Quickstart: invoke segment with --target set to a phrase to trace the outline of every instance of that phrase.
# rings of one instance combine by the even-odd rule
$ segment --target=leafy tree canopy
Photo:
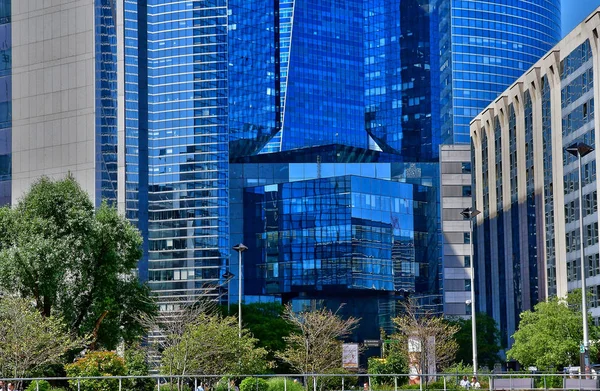
[[[31,297],[39,310],[46,318],[55,313],[65,319],[71,332],[80,335],[93,334],[92,347],[103,347],[113,349],[122,337],[127,343],[141,335],[143,330],[138,320],[138,313],[154,313],[156,308],[147,288],[139,283],[132,273],[141,257],[141,237],[138,231],[112,207],[103,202],[95,211],[92,201],[71,176],[55,182],[45,178],[36,182],[15,208],[5,207],[0,209],[0,281],[5,291],[18,293],[23,297]]]
[[[257,340],[257,346],[267,349],[268,355],[268,361],[274,361],[277,359],[275,353],[283,351],[286,346],[284,339],[294,330],[293,326],[282,318],[284,310],[284,306],[278,303],[253,303],[251,304],[242,305],[242,314],[243,324]],[[280,373],[290,373],[290,367],[286,364],[278,361],[276,371]],[[228,315],[236,315],[238,309],[236,304],[235,308],[231,307],[231,313]],[[227,306],[222,306],[222,312],[227,314]]]
[[[485,365],[492,369],[495,363],[500,361],[499,353],[500,349],[500,332],[494,319],[485,313],[477,313],[476,319],[477,329],[477,335],[478,361],[479,365]],[[458,348],[455,360],[467,364],[471,364],[473,359],[472,350],[472,322],[470,318],[468,319],[454,319],[449,322],[459,327],[458,331],[455,335],[455,339],[458,344]]]
[[[185,332],[177,344],[167,347],[162,353],[162,373],[181,375],[192,374],[201,375],[224,374],[255,374],[264,373],[267,369],[269,364],[266,359],[267,351],[263,348],[257,347],[257,340],[251,336],[248,330],[243,329],[240,339],[237,318],[201,313],[194,322],[188,325]]]
[[[535,366],[541,369],[560,369],[565,366],[573,365],[579,363],[579,347],[583,339],[581,305],[581,291],[571,292],[565,299],[554,297],[546,302],[537,303],[533,311],[526,311],[521,313],[519,327],[513,336],[514,342],[512,347],[507,353],[507,358],[516,360],[524,366]],[[598,341],[600,334],[598,327],[594,326],[589,316],[588,322],[591,345],[591,356],[595,356],[598,350],[594,341]]]

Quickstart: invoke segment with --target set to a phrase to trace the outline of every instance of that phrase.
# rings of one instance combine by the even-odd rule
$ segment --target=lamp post
[[[464,218],[469,220],[470,224],[470,229],[469,244],[470,252],[471,274],[471,309],[472,331],[473,368],[473,373],[475,377],[477,374],[478,363],[477,358],[477,344],[476,317],[475,294],[475,272],[473,254],[473,218],[477,216],[480,212],[473,208],[470,207],[463,210],[461,214]]]
[[[587,310],[586,285],[586,276],[584,252],[583,208],[583,198],[582,165],[582,158],[593,151],[594,151],[594,148],[584,143],[576,143],[566,148],[566,151],[578,158],[578,170],[579,184],[578,188],[579,202],[579,217],[580,239],[580,262],[581,278],[582,300],[582,313],[583,335],[583,356],[580,364],[581,366],[581,373],[586,373],[586,368],[589,364],[589,338],[588,333]]]
[[[242,270],[242,253],[249,248],[242,243],[240,243],[233,247],[234,250],[238,252],[238,311],[239,336],[241,339],[242,327],[242,277],[243,279]]]

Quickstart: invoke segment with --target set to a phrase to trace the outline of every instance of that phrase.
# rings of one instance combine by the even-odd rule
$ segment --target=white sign
[[[359,344],[355,343],[344,343],[342,346],[342,367],[346,369],[358,369],[359,365],[358,361],[359,359]]]

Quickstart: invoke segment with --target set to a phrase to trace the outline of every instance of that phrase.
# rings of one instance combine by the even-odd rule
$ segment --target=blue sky
[[[564,36],[582,21],[588,15],[595,9],[600,6],[600,0],[562,0],[562,35]]]

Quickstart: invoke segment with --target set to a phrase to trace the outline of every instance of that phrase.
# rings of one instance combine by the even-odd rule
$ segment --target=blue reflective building
[[[236,283],[227,292],[222,274],[237,271],[237,254],[230,248],[241,241],[250,248],[244,255],[244,293],[247,299],[280,299],[300,308],[304,305],[332,305],[353,300],[347,312],[373,320],[362,336],[378,337],[380,327],[388,328],[397,298],[411,293],[440,311],[443,291],[441,270],[438,153],[441,141],[468,142],[468,120],[559,39],[558,0],[537,5],[509,0],[499,2],[444,0],[263,0],[149,1],[124,0],[125,130],[126,216],[136,223],[144,235],[144,257],[140,264],[140,274],[161,297],[161,311],[174,310],[182,301],[193,301],[199,294],[219,296],[226,292],[233,303],[239,300]]]
[[[487,0],[440,0],[438,6],[440,29],[440,100],[441,136],[443,143],[449,144],[460,143],[470,143],[469,126],[471,120],[559,41],[561,37],[561,7],[560,0],[543,0],[531,2],[516,0],[491,1]]]

